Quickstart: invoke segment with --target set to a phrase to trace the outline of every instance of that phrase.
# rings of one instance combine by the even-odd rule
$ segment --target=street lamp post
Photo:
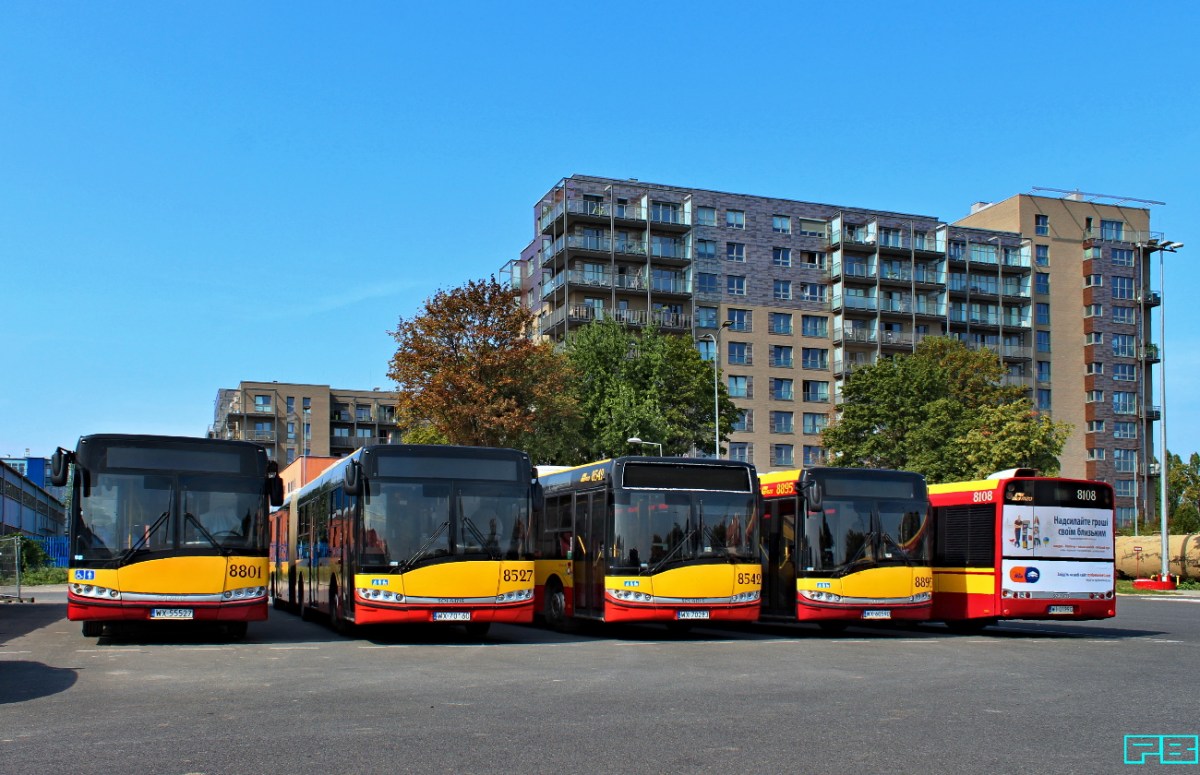
[[[1166,408],[1165,351],[1165,282],[1163,254],[1167,252],[1173,253],[1184,246],[1182,243],[1152,239],[1138,244],[1144,260],[1147,253],[1159,252],[1160,311],[1159,316],[1160,323],[1159,362],[1160,429],[1159,452],[1161,550],[1161,566],[1160,581],[1166,582],[1169,577],[1168,493],[1168,476]]]
[[[635,436],[627,439],[627,443],[634,444],[653,446],[657,447],[659,457],[663,457],[663,445],[660,443],[649,441],[645,441]]]
[[[698,341],[712,340],[714,344],[713,363],[714,420],[714,458],[719,458],[720,439],[719,420],[719,382],[720,332],[732,324],[728,320],[721,323],[714,334],[706,334],[700,337]]]

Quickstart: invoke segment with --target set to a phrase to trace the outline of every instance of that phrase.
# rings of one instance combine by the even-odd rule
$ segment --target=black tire
[[[821,631],[826,634],[842,634],[848,627],[850,623],[840,620],[818,621],[818,626]]]
[[[561,632],[565,630],[567,625],[565,594],[562,584],[557,578],[551,578],[546,585],[544,595],[544,608],[543,615],[548,626],[554,630]]]
[[[299,618],[303,621],[311,621],[312,617],[310,611],[306,606],[304,595],[303,579],[300,577],[297,584],[297,602]]]
[[[82,636],[88,638],[97,638],[102,636],[104,627],[103,623],[98,621],[84,621],[82,624]]]
[[[330,623],[334,631],[342,635],[349,635],[351,630],[351,624],[345,619],[340,598],[338,594],[336,585],[332,585],[330,590],[329,597],[329,615]]]
[[[472,622],[465,625],[465,629],[468,636],[475,639],[481,639],[486,638],[491,626],[491,622]]]
[[[238,622],[230,622],[226,624],[226,633],[229,638],[235,640],[241,640],[246,637],[248,630],[248,622],[242,621]]]

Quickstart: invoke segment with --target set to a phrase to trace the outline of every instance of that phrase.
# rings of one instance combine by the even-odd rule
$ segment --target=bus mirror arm
[[[59,446],[54,453],[51,460],[51,484],[57,487],[61,487],[67,485],[69,470],[71,463],[75,462],[75,454]]]
[[[284,496],[282,480],[279,475],[279,467],[277,462],[273,460],[268,460],[266,468],[267,477],[266,482],[267,492],[271,507],[278,507],[283,505]]]
[[[810,513],[817,513],[821,511],[823,506],[823,494],[821,490],[820,485],[817,481],[809,481],[804,488],[806,507]]]
[[[343,479],[343,486],[347,495],[354,496],[361,496],[363,491],[362,482],[362,474],[361,467],[358,461],[351,461],[344,470]]]

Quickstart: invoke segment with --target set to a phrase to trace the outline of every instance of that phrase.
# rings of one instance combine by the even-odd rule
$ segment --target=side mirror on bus
[[[346,494],[350,496],[361,496],[363,491],[361,469],[360,465],[356,460],[348,464],[344,470],[343,479],[343,488]]]
[[[51,484],[57,487],[61,487],[67,484],[70,466],[73,461],[74,455],[69,451],[59,447],[53,454],[51,461]]]
[[[269,479],[269,496],[271,506],[276,508],[282,506],[284,502],[284,488],[282,480],[277,474]]]
[[[823,506],[823,494],[819,482],[815,481],[809,481],[804,488],[806,504],[808,512],[815,513],[821,511]]]

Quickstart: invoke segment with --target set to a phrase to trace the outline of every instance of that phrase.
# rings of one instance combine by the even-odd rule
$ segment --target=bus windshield
[[[74,551],[77,560],[131,559],[135,554],[189,549],[265,551],[267,545],[263,481],[252,477],[189,475],[174,476],[162,473],[104,472],[96,473],[89,496],[81,499],[80,523]]]
[[[753,494],[697,491],[649,491],[621,490],[616,493],[613,550],[609,565],[613,570],[652,573],[669,564],[696,560],[757,561],[758,528],[754,510],[755,500]]]
[[[821,512],[806,514],[805,545],[800,548],[807,570],[838,572],[863,569],[870,566],[927,564],[930,557],[929,543],[927,530],[928,510],[924,502],[916,500],[888,500],[868,498],[846,499],[825,497]]]
[[[522,484],[500,482],[404,481],[377,477],[369,480],[369,496],[363,508],[363,533],[359,563],[363,566],[386,566],[406,570],[428,561],[451,557],[488,559],[517,558],[525,555],[528,514],[528,487]]]

